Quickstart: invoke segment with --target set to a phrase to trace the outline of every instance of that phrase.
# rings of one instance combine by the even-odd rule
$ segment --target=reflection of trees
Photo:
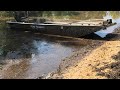
[[[27,35],[24,34],[24,32],[13,31],[1,30],[0,31],[1,32],[0,34],[2,34],[0,38],[0,43],[1,41],[0,46],[0,51],[1,49],[0,54],[1,54],[0,57],[4,57],[5,60],[5,58],[9,59],[24,58],[30,57],[31,53],[31,48],[33,48],[32,45],[32,39],[30,39],[28,35],[28,38]]]
[[[5,53],[4,52],[3,48],[5,47],[6,39],[6,33],[4,29],[5,24],[3,23],[1,23],[0,26],[0,58],[1,60],[1,56]]]

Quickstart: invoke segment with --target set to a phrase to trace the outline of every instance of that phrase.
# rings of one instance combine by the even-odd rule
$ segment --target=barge
[[[98,31],[102,29],[106,29],[106,28],[116,24],[117,23],[112,23],[112,19],[105,20],[101,20],[97,19],[98,20],[88,20],[72,22],[54,22],[50,21],[38,22],[19,22],[7,21],[8,26],[9,24],[10,29],[19,30],[24,30],[28,31],[29,30],[35,32],[39,32],[45,34],[50,34],[57,35],[66,36],[79,37],[84,36],[91,33]]]

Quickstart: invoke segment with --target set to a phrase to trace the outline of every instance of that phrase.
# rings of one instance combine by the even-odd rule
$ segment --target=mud
[[[120,46],[119,48],[120,40],[120,32],[119,34],[120,29],[116,29],[114,33],[108,34],[104,39],[104,40],[92,40],[93,44],[89,44],[88,48],[82,48],[81,52],[76,52],[75,56],[70,57],[70,58],[63,61],[60,65],[60,67],[57,72],[54,72],[53,76],[51,73],[51,77],[48,78],[51,79],[119,79],[120,77],[119,68],[120,64]],[[96,38],[98,39],[98,37]]]

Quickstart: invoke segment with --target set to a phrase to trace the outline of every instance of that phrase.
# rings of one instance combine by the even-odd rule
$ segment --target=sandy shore
[[[88,45],[88,48],[83,48],[82,52],[76,52],[76,54],[68,59],[64,60],[63,61],[60,66],[60,67],[57,72],[53,74],[50,78],[55,79],[59,78],[62,79],[119,79],[120,77],[120,30],[118,30],[112,34],[116,34],[116,36],[110,40],[108,41],[95,41],[93,40],[94,45]]]

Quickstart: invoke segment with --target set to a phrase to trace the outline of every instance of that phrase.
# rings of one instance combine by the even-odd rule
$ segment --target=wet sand
[[[60,65],[60,67],[57,72],[55,72],[48,77],[46,78],[53,79],[119,79],[120,77],[120,68],[119,70],[120,64],[120,33],[120,29],[117,29],[114,33],[110,34],[105,38],[108,40],[101,40],[96,41],[92,40],[93,44],[93,45],[91,44],[87,47],[89,48],[83,48],[83,50],[76,52],[75,56],[70,57],[70,58],[63,61],[62,62]],[[113,38],[110,38],[111,37]]]

